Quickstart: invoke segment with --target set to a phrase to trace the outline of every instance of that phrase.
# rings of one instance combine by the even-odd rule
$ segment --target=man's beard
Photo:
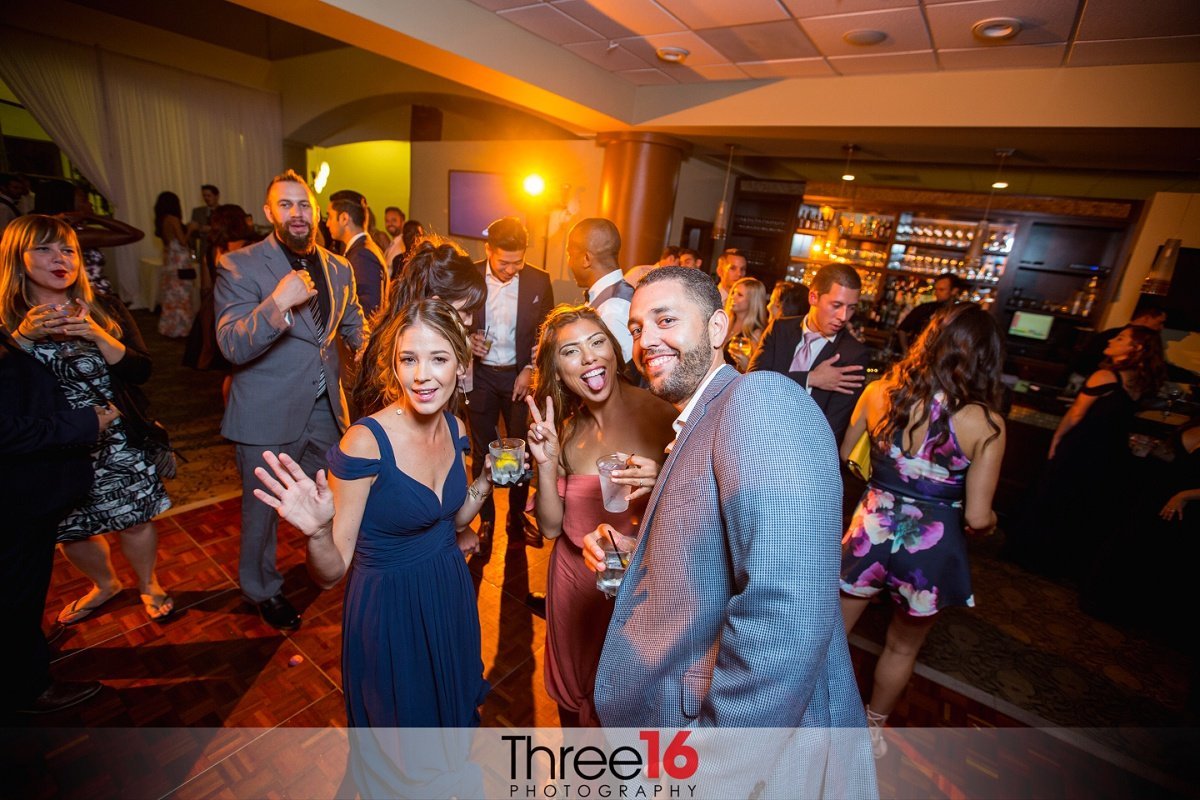
[[[668,402],[675,404],[690,397],[694,393],[712,365],[712,352],[710,347],[702,343],[695,347],[680,352],[676,366],[666,377],[647,378],[650,390],[654,395]],[[645,375],[644,365],[639,364],[642,368]],[[648,356],[643,353],[643,360]]]
[[[297,237],[289,231],[286,223],[282,224],[275,221],[274,229],[277,236],[286,247],[296,253],[306,253],[311,250],[315,241],[315,225],[310,224],[307,233],[301,237]]]

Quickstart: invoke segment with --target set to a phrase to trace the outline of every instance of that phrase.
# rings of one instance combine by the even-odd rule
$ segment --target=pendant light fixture
[[[994,195],[997,189],[1007,188],[1008,184],[1001,180],[1004,165],[1007,159],[1015,155],[1015,148],[999,148],[993,152],[998,161],[996,171],[988,195],[983,216],[977,225],[964,259],[965,264],[968,270],[977,270],[981,264],[983,252],[989,232],[989,217]]]
[[[728,144],[729,152],[721,199],[717,210],[712,234],[714,240],[722,240],[726,238],[728,227],[728,193],[735,145]]]
[[[1181,238],[1176,236],[1167,239],[1160,245],[1149,272],[1144,280],[1140,290],[1142,294],[1158,296],[1166,296],[1169,292],[1182,242]],[[1194,195],[1190,195],[1174,231],[1177,235],[1182,232],[1184,224],[1188,217]]]

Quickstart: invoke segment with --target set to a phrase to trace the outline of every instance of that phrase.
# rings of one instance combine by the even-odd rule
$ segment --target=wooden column
[[[681,160],[690,153],[690,144],[662,134],[628,131],[600,134],[597,140],[605,149],[601,180],[600,215],[615,223],[622,237],[620,262],[623,269],[656,262],[668,240],[677,189]]]

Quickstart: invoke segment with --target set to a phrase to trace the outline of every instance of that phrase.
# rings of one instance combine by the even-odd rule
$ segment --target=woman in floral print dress
[[[845,459],[865,430],[870,432],[872,472],[868,485],[843,540],[842,609],[848,633],[872,598],[883,592],[896,603],[866,711],[877,758],[887,751],[881,727],[909,682],[918,652],[939,610],[952,606],[973,606],[965,532],[985,533],[995,526],[996,516],[991,507],[1005,445],[1005,427],[1001,414],[1003,349],[999,330],[993,318],[979,306],[970,303],[952,306],[937,315],[904,360],[894,366],[882,380],[868,386],[858,402],[841,449]]]

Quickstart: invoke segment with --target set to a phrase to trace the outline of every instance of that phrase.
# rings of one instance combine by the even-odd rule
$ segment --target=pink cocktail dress
[[[613,513],[604,510],[599,475],[571,475],[558,481],[559,494],[564,500],[563,532],[555,541],[548,567],[546,604],[547,624],[545,679],[547,692],[561,708],[576,713],[580,725],[599,726],[592,698],[597,666],[613,607],[613,601],[596,588],[595,575],[585,564],[581,549],[582,539],[603,521],[629,537],[636,534],[648,497],[633,501],[626,512]]]

